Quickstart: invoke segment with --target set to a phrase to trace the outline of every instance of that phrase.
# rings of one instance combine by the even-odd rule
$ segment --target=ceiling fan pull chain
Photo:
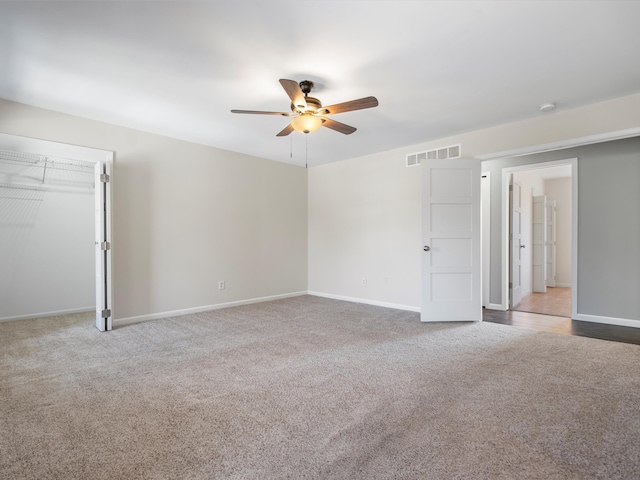
[[[308,137],[309,136],[305,135],[305,169],[308,169]]]

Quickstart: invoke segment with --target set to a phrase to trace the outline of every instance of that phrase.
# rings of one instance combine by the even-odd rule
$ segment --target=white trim
[[[493,304],[491,303],[486,306],[485,305],[485,309],[490,310],[507,311],[506,310],[502,304]]]
[[[572,169],[572,248],[572,284],[577,286],[577,244],[578,228],[577,224],[578,216],[578,159],[574,157],[555,161],[522,165],[514,167],[508,167],[502,168],[502,231],[501,235],[502,243],[502,260],[503,264],[502,279],[502,308],[506,311],[509,307],[509,291],[508,287],[509,271],[510,266],[509,261],[509,198],[509,179],[512,174],[521,171],[527,171],[561,165],[571,165]],[[572,300],[571,304],[572,312],[572,318],[576,318],[577,312],[577,288],[572,288]]]
[[[399,304],[391,303],[359,298],[354,297],[350,297],[320,292],[310,291],[309,290],[308,294],[314,296],[357,303],[359,303],[382,307],[408,311],[420,313],[421,309],[417,307]]]
[[[258,303],[306,295],[309,292],[304,291],[250,299],[224,303],[190,308],[131,317],[122,318],[113,320],[113,327],[119,327],[150,320],[154,320],[209,311]]]
[[[611,325],[622,326],[640,328],[640,320],[626,319],[621,318],[600,316],[594,315],[579,314],[571,317],[575,320],[585,321],[590,322],[607,324]]]
[[[568,283],[569,284],[561,283],[557,283],[557,281],[555,287],[560,287],[571,288],[572,286],[572,284]]]
[[[520,156],[581,146],[611,141],[640,136],[640,127],[634,127],[634,128],[585,136],[537,145],[479,155],[475,157],[481,161],[509,157]]]
[[[481,172],[481,178],[487,179],[481,182],[481,217],[482,219],[481,226],[482,276],[482,302],[485,307],[490,303],[491,291],[490,275],[491,267],[491,200],[491,171]],[[485,205],[486,188],[488,191],[487,201]],[[485,252],[488,260],[484,262]],[[485,245],[485,239],[488,239]]]
[[[112,248],[106,251],[106,266],[105,270],[106,280],[106,308],[110,310],[111,314],[106,320],[106,327],[107,331],[112,330],[115,311],[113,304],[113,295],[112,291],[113,281],[113,253],[114,247],[117,251],[117,245],[114,246],[113,238],[113,229],[112,212],[114,185],[114,152],[105,151],[105,158],[102,163],[105,165],[105,170],[109,176],[109,181],[106,185],[105,205],[105,238]]]
[[[17,320],[33,319],[67,315],[71,314],[92,312],[95,311],[95,307],[91,306],[92,307],[85,307],[66,310],[39,313],[31,314],[21,315],[10,317],[0,318],[0,322],[19,321]]]

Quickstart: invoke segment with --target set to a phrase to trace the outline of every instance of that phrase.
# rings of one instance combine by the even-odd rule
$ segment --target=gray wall
[[[491,171],[491,299],[492,303],[502,303],[501,288],[502,261],[501,242],[495,240],[501,238],[502,198],[501,186],[502,168],[573,158],[578,159],[578,314],[640,320],[640,137],[520,157],[487,161],[483,162],[483,171]]]

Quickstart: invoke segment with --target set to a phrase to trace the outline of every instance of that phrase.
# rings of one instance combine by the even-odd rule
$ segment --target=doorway
[[[576,256],[577,248],[577,158],[556,161],[532,164],[503,169],[503,216],[502,221],[503,243],[503,297],[505,301],[504,309],[576,318],[577,280]],[[521,231],[514,234],[513,205],[520,206],[518,218]],[[515,189],[522,197],[512,200],[514,184],[518,185]],[[520,293],[514,291],[514,284],[520,287]]]
[[[113,152],[82,147],[0,133],[0,150],[7,153],[19,167],[41,172],[43,186],[31,185],[31,181],[18,181],[7,184],[9,190],[29,193],[29,202],[18,202],[22,205],[32,205],[38,201],[42,202],[48,189],[44,182],[57,168],[68,173],[65,181],[69,182],[69,170],[77,177],[82,176],[84,185],[88,180],[90,188],[95,191],[95,208],[89,207],[87,222],[93,221],[95,228],[95,237],[90,236],[82,243],[86,247],[93,243],[94,254],[83,256],[83,260],[77,259],[90,271],[96,269],[92,288],[84,282],[84,286],[95,289],[96,326],[100,331],[110,330],[112,325],[111,248],[111,199],[112,183],[109,175],[113,160]],[[72,307],[63,308],[36,308],[37,311],[25,311],[20,315],[10,315],[3,320],[10,320],[73,313]],[[59,278],[49,282],[52,287],[61,284],[67,292],[73,288]],[[31,223],[23,219],[13,225],[14,229],[22,227],[27,228]],[[17,219],[24,207],[13,208],[13,214]],[[49,228],[59,228],[59,221],[53,220]],[[49,261],[45,258],[35,264],[49,263],[53,260],[49,256]],[[74,235],[66,236],[69,242],[76,239]],[[23,294],[27,303],[30,295],[28,291]],[[65,270],[65,266],[57,268],[55,274]],[[67,187],[65,193],[75,193],[72,188]],[[41,248],[33,257],[43,256]],[[73,212],[66,212],[69,217],[73,216]],[[78,305],[85,308],[89,305]],[[53,304],[42,302],[48,306]],[[73,205],[68,202],[63,205]]]

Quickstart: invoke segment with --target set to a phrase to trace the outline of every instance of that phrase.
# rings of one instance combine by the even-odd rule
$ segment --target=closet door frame
[[[112,258],[113,252],[111,212],[113,185],[113,173],[114,152],[15,135],[0,133],[0,148],[5,150],[49,156],[94,163],[101,172],[107,172],[108,177],[102,177],[106,182],[102,185],[95,184],[96,197],[100,195],[104,202],[104,208],[96,209],[96,224],[100,223],[104,229],[104,238],[103,242],[107,244],[99,248],[106,248],[103,263],[103,268],[100,273],[101,277],[96,279],[96,298],[100,297],[104,300],[96,304],[96,327],[101,331],[111,330],[114,313],[112,294]]]

